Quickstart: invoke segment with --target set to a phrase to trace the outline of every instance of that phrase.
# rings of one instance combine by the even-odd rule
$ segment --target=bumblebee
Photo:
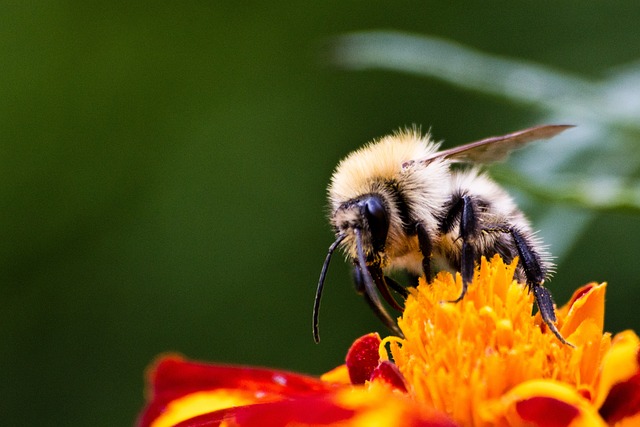
[[[480,165],[502,160],[513,150],[535,140],[548,139],[571,127],[567,125],[543,125],[496,137],[492,137],[450,149],[438,151],[440,145],[414,128],[402,130],[374,141],[350,154],[339,163],[329,184],[330,223],[337,237],[329,249],[320,274],[313,311],[313,337],[319,343],[318,319],[321,298],[328,266],[335,250],[339,247],[353,264],[356,290],[361,293],[374,312],[394,334],[403,335],[382,302],[380,296],[393,308],[402,310],[392,291],[404,298],[408,295],[406,289],[387,275],[394,270],[404,270],[414,277],[424,275],[429,282],[435,270],[446,269],[462,274],[462,290],[454,302],[462,300],[473,277],[475,265],[483,255],[488,258],[498,253],[507,263],[518,257],[515,278],[533,292],[542,320],[562,343],[570,345],[557,330],[554,304],[551,294],[543,285],[553,270],[550,254],[533,231],[529,221],[508,194],[482,171]],[[456,167],[464,163],[471,167]]]

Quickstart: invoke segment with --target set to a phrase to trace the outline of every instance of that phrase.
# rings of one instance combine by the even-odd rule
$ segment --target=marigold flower
[[[450,415],[455,421],[465,426],[520,425],[601,425],[622,420],[621,411],[628,417],[640,411],[640,399],[627,411],[620,407],[640,398],[640,388],[631,385],[638,374],[638,338],[631,330],[618,335],[612,340],[610,334],[603,333],[605,284],[591,283],[577,290],[567,305],[558,310],[558,328],[563,336],[575,345],[575,349],[560,343],[539,318],[530,316],[534,298],[512,280],[516,264],[507,265],[497,256],[490,262],[483,259],[464,300],[457,304],[444,304],[440,301],[454,299],[461,286],[460,276],[455,279],[449,274],[439,274],[430,285],[423,284],[411,293],[399,324],[406,338],[391,340],[391,350],[396,364],[409,386],[409,392],[418,403],[430,406]],[[618,397],[615,411],[603,406],[609,397],[614,384],[625,384],[625,403]]]
[[[186,361],[175,356],[162,358],[150,371],[149,403],[138,420],[140,426],[312,426],[531,426],[547,427],[604,426],[628,427],[640,425],[640,340],[632,330],[612,336],[603,332],[605,284],[591,283],[577,290],[567,305],[557,310],[559,331],[575,348],[564,345],[548,330],[538,316],[531,316],[534,297],[512,279],[516,264],[507,265],[497,256],[490,261],[482,260],[464,299],[458,303],[445,303],[457,296],[462,285],[459,275],[440,273],[430,285],[422,281],[417,289],[412,289],[398,324],[405,336],[381,338],[376,334],[366,335],[356,340],[347,354],[345,365],[338,367],[319,378],[268,369],[212,365]]]

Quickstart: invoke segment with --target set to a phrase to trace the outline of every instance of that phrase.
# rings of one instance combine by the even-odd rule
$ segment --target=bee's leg
[[[457,218],[459,218],[459,237],[462,241],[460,260],[460,269],[463,285],[462,293],[454,302],[460,301],[465,295],[469,284],[473,278],[475,260],[477,255],[474,243],[476,237],[481,232],[500,232],[510,234],[517,249],[518,255],[527,280],[527,284],[534,294],[542,319],[555,336],[563,343],[573,347],[562,336],[555,325],[556,319],[553,299],[550,293],[543,285],[546,274],[543,263],[531,244],[527,239],[518,229],[507,224],[489,227],[480,227],[475,204],[472,198],[466,194],[453,199],[449,210],[440,225],[440,232],[447,233],[452,230]]]
[[[395,281],[387,276],[383,276],[381,270],[378,272],[376,268],[372,267],[368,267],[369,271],[376,286],[380,291],[381,294],[386,301],[395,308],[402,311],[402,309],[389,293],[389,287],[398,293],[404,298],[408,297],[408,293],[405,288],[400,285]],[[365,287],[364,278],[358,266],[354,264],[352,275],[356,292],[361,295],[365,293]]]
[[[375,284],[377,288],[382,296],[388,304],[398,311],[402,311],[403,309],[393,297],[389,291],[390,285],[383,274],[382,269],[376,265],[372,265],[368,267]],[[395,282],[393,283],[401,288],[403,288]]]
[[[385,276],[384,277],[384,281],[385,281],[387,286],[397,293],[404,299],[406,299],[409,295],[409,293],[406,288],[401,285],[393,279],[391,277]],[[415,285],[412,286],[415,287]]]
[[[374,313],[393,334],[404,339],[404,335],[396,323],[389,315],[386,310],[382,307],[377,305],[369,296],[366,292],[362,295]]]
[[[419,278],[422,276],[414,274],[409,274],[409,277],[407,287],[411,287],[416,288],[419,284]]]
[[[431,261],[432,252],[433,248],[431,240],[426,228],[423,224],[416,224],[416,233],[418,237],[418,241],[420,250],[423,256],[422,265],[423,271],[427,282],[431,282],[432,278]]]
[[[572,347],[574,346],[565,340],[556,327],[556,319],[554,302],[550,293],[543,285],[546,274],[539,256],[534,250],[531,245],[523,235],[515,227],[511,227],[507,230],[512,237],[516,246],[522,267],[523,267],[529,288],[533,291],[538,308],[542,319],[554,335],[563,343]]]
[[[459,237],[462,241],[460,260],[460,271],[462,278],[462,291],[458,298],[450,302],[458,302],[463,299],[467,292],[468,284],[472,281],[474,272],[476,253],[474,242],[479,230],[477,217],[476,208],[471,197],[467,195],[463,195],[458,198],[454,199],[450,209],[440,225],[440,231],[444,233],[450,232],[453,227],[456,218],[459,217]]]
[[[354,285],[357,293],[363,296],[365,300],[375,314],[383,323],[388,329],[398,336],[403,337],[402,333],[393,319],[381,304],[376,303],[369,295],[366,289],[364,274],[358,265],[354,265],[353,274]],[[385,291],[380,292],[387,302],[402,312],[402,309],[395,300],[391,297],[387,288],[385,288],[389,299],[385,295]],[[376,277],[385,277],[375,272],[375,269],[368,269],[379,290],[380,286]]]

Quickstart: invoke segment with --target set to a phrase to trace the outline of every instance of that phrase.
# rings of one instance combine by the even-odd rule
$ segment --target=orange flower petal
[[[604,301],[607,283],[598,284],[592,283],[582,287],[575,292],[567,305],[568,312],[564,318],[564,322],[560,330],[561,334],[566,337],[570,337],[582,323],[587,320],[593,323],[598,328],[601,335],[604,327],[604,310],[605,306]]]

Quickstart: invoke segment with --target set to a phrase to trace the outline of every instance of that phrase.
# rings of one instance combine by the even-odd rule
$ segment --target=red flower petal
[[[353,417],[356,411],[338,406],[327,398],[321,397],[310,397],[292,400],[288,400],[230,408],[222,411],[218,411],[192,418],[176,425],[175,427],[203,427],[216,426],[224,420],[233,421],[232,425],[248,427],[272,427],[292,425],[326,425],[345,421]]]
[[[640,372],[626,381],[614,385],[609,392],[605,401],[599,411],[602,417],[611,425],[625,418],[638,414],[640,411]]]
[[[524,382],[514,387],[501,397],[485,407],[486,412],[481,412],[482,418],[491,425],[499,425],[539,427],[604,427],[606,424],[590,401],[584,399],[580,393],[572,385],[552,380],[543,380],[538,379]]]
[[[327,384],[317,379],[287,372],[257,368],[214,365],[185,361],[178,357],[168,357],[159,361],[149,373],[151,401],[140,417],[139,426],[212,427],[221,425],[239,427],[319,426],[368,427],[372,422],[387,426],[434,427],[457,427],[446,415],[431,409],[422,407],[404,394],[396,393],[386,387],[369,388],[360,386]],[[402,380],[390,362],[382,362],[377,370],[379,378],[396,383]]]
[[[372,333],[361,337],[354,341],[347,354],[346,359],[346,364],[352,384],[363,384],[370,379],[373,372],[378,365],[379,361],[379,353],[378,351],[381,340],[377,333]]]
[[[260,368],[218,365],[210,365],[202,363],[186,361],[178,356],[170,356],[162,359],[150,370],[149,377],[149,403],[141,415],[138,422],[140,426],[147,426],[163,412],[169,403],[179,398],[195,392],[226,389],[227,390],[240,390],[244,396],[251,396],[252,401],[273,400],[279,396],[286,397],[308,395],[325,392],[334,388],[334,387],[315,378],[283,371]]]
[[[533,397],[516,402],[516,410],[523,420],[535,423],[535,425],[547,427],[567,427],[580,413],[579,409],[572,405],[563,401],[550,397],[539,396],[541,397]]]
[[[372,374],[370,378],[371,381],[381,381],[398,390],[405,392],[407,391],[405,380],[396,365],[388,361],[381,361]]]
[[[369,427],[374,421],[377,425],[411,427],[459,427],[446,416],[434,411],[424,411],[412,401],[391,393],[381,391],[372,393],[365,389],[361,388],[353,391],[325,393],[288,400],[230,408],[198,416],[175,425],[174,427],[217,427],[224,421],[228,425],[236,427],[283,427],[292,425],[299,426],[324,426],[339,425],[343,427]]]

